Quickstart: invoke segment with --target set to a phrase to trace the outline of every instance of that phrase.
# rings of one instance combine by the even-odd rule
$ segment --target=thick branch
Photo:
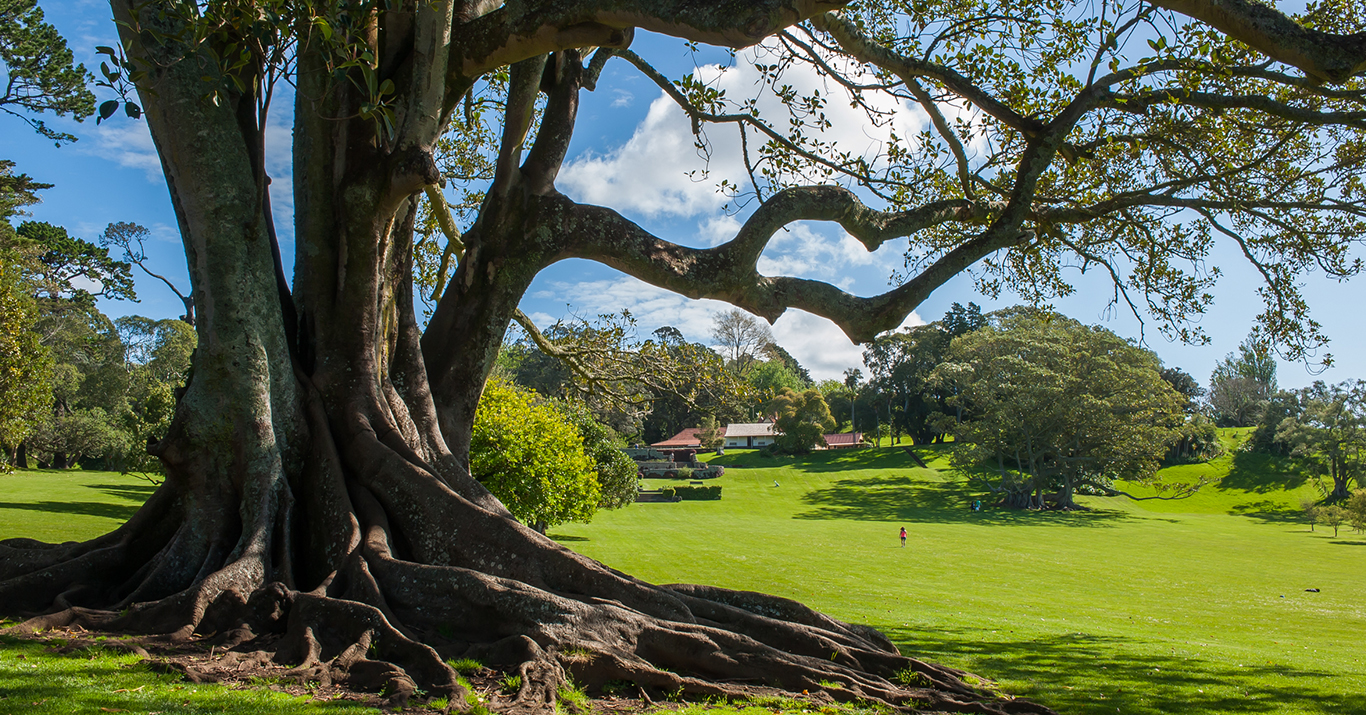
[[[1249,0],[1153,0],[1154,4],[1200,20],[1278,61],[1295,67],[1317,80],[1340,83],[1366,70],[1366,32],[1344,35],[1306,28],[1271,5]]]
[[[627,47],[636,27],[689,40],[738,49],[754,45],[776,31],[845,4],[844,0],[727,0],[705,3],[685,0],[562,0],[535,4],[535,12],[520,12],[524,3],[508,3],[497,10],[454,28],[449,67],[452,73],[469,77],[534,56],[579,46]]]
[[[576,204],[562,196],[546,203],[541,220],[563,235],[574,239],[560,257],[580,257],[600,261],[647,282],[693,298],[712,298],[726,301],[773,321],[789,308],[797,308],[832,320],[855,342],[866,342],[883,331],[895,328],[931,292],[981,258],[1029,239],[1010,222],[996,221],[980,235],[947,252],[916,277],[893,290],[874,297],[857,297],[824,282],[790,277],[769,277],[758,274],[756,264],[764,246],[778,228],[797,220],[834,220],[873,249],[887,239],[951,220],[985,221],[985,210],[959,200],[909,212],[885,213],[868,210],[847,190],[837,187],[805,187],[785,191],[766,202],[732,241],[711,249],[692,249],[660,239],[610,209]]]

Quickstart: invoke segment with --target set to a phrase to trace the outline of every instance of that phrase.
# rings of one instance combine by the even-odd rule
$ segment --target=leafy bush
[[[490,380],[480,401],[473,429],[470,451],[471,471],[519,520],[540,530],[569,521],[588,522],[600,504],[601,494],[594,463],[584,452],[584,442],[577,428],[551,406],[537,400],[537,393],[497,380]]]
[[[681,486],[671,489],[673,493],[685,500],[719,500],[721,497],[722,486]]]
[[[660,489],[660,493],[666,498],[672,500],[676,495],[676,487],[665,487]]]
[[[687,467],[683,467],[676,470],[675,471],[677,478],[682,479],[691,479],[694,475],[694,469]]]

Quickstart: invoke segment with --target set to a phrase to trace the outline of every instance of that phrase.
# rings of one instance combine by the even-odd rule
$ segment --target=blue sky
[[[658,89],[623,60],[610,61],[596,91],[583,95],[575,141],[557,186],[578,200],[609,205],[667,239],[702,247],[727,239],[746,215],[726,216],[712,187],[723,176],[738,180],[737,140],[717,129],[710,133],[715,148],[709,181],[695,181],[687,172],[703,169],[682,114],[662,97]],[[81,137],[77,143],[56,149],[15,118],[0,115],[0,157],[16,160],[18,171],[55,185],[32,210],[33,218],[66,226],[73,234],[93,241],[110,221],[133,221],[152,229],[152,268],[188,285],[174,215],[146,123],[120,117],[100,125],[51,119],[50,125]],[[569,307],[582,316],[630,308],[645,333],[663,324],[678,327],[689,339],[707,342],[712,315],[729,307],[714,301],[693,301],[640,283],[602,265],[577,260],[558,263],[537,277],[522,305],[541,324],[566,315]],[[778,236],[763,256],[761,271],[825,279],[859,295],[886,291],[892,271],[900,267],[905,241],[890,244],[871,255],[834,225],[803,223]],[[1213,340],[1207,347],[1168,342],[1149,324],[1145,342],[1169,365],[1179,366],[1205,382],[1216,361],[1242,341],[1261,307],[1256,272],[1229,246],[1220,246],[1210,262],[1223,268],[1214,306],[1200,323]],[[1359,312],[1366,307],[1366,279],[1340,284],[1313,273],[1306,278],[1305,292],[1330,338],[1337,367],[1315,376],[1301,363],[1281,363],[1281,385],[1296,388],[1318,379],[1336,381],[1366,376],[1366,336],[1360,328]],[[838,377],[845,367],[859,366],[859,351],[829,321],[791,310],[773,326],[777,340],[818,377]],[[98,67],[93,47],[114,42],[108,4],[92,0],[43,3],[44,10],[88,68]],[[1140,323],[1125,311],[1106,307],[1113,291],[1105,276],[1072,274],[1076,293],[1053,304],[1060,311],[1086,323],[1098,323],[1127,337],[1140,337]],[[284,244],[292,244],[289,151],[290,97],[277,99],[268,133],[268,168],[274,180],[272,195]],[[694,56],[682,44],[640,34],[634,47],[672,78],[691,70],[695,62],[728,64],[726,53],[713,51]],[[978,295],[969,276],[959,276],[921,305],[911,320],[937,320],[953,302],[975,301],[988,310],[1020,302],[1011,294],[993,302]],[[182,311],[179,301],[160,284],[142,275],[137,283],[141,303],[107,303],[101,307],[110,315],[176,316]],[[858,150],[875,145],[879,133],[850,114],[841,122],[834,102],[835,140]],[[717,80],[740,91],[752,84],[753,72],[742,65]],[[897,120],[912,126],[922,119],[906,107]]]

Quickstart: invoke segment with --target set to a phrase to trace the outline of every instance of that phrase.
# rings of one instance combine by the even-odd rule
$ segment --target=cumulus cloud
[[[827,379],[842,379],[844,369],[863,366],[862,357],[863,347],[854,343],[832,322],[824,318],[798,310],[789,310],[774,323],[773,330],[775,341],[790,353],[817,381]],[[926,322],[917,314],[912,312],[899,328],[921,325]]]
[[[760,258],[758,268],[763,275],[784,275],[824,279],[836,279],[846,275],[847,269],[868,266],[876,267],[887,273],[902,261],[897,252],[885,249],[870,253],[865,246],[836,225],[798,222],[775,234]]]
[[[722,178],[744,185],[747,181],[739,137],[733,126],[713,126],[705,129],[711,146],[710,163],[698,150],[687,117],[662,91],[650,106],[648,114],[625,143],[605,153],[586,152],[570,162],[561,173],[557,185],[573,198],[651,217],[694,217],[720,208],[727,200],[715,190]],[[926,123],[922,110],[888,96],[870,97],[869,101],[893,117],[886,126],[872,126],[863,110],[850,107],[845,88],[824,80],[810,66],[794,65],[783,78],[803,95],[818,91],[830,100],[824,109],[832,124],[820,137],[846,151],[871,157],[878,152],[893,130],[901,136],[911,136]],[[769,51],[760,47],[741,51],[733,68],[709,65],[697,69],[697,77],[736,99],[753,94],[761,76],[752,63],[764,60]],[[780,126],[785,125],[785,109],[771,93],[764,93],[757,104],[762,114]]]
[[[116,120],[101,124],[85,136],[89,141],[76,144],[84,152],[113,162],[123,167],[143,170],[151,183],[163,182],[162,167],[146,121]]]
[[[575,283],[557,282],[535,292],[531,297],[570,305],[581,315],[594,315],[627,309],[637,319],[640,333],[645,336],[662,326],[674,326],[690,341],[711,344],[711,329],[716,315],[734,308],[730,304],[713,300],[693,300],[624,275],[615,279]],[[773,325],[774,340],[796,358],[817,380],[842,378],[844,369],[862,366],[862,347],[855,344],[831,321],[802,311],[788,310]],[[557,319],[542,311],[530,313],[534,321],[543,328]],[[900,327],[920,325],[926,322],[913,312]]]

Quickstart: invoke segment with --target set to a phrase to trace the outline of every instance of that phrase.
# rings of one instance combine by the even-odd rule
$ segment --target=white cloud
[[[735,216],[722,214],[704,219],[699,226],[699,237],[705,247],[714,247],[734,238],[742,226]]]
[[[266,170],[272,181],[270,187],[271,206],[277,231],[282,243],[292,243],[294,232],[294,202],[292,172],[292,118],[285,112],[271,114],[266,126],[265,137],[265,158]],[[282,245],[282,252],[289,253]]]
[[[86,138],[94,142],[77,144],[84,152],[116,163],[122,167],[145,170],[149,182],[163,183],[162,167],[146,121],[117,118],[113,121],[98,125]]]
[[[631,106],[634,100],[634,93],[623,89],[617,88],[612,90],[614,97],[610,106],[614,108],[622,108]]]
[[[690,177],[687,172],[704,170],[704,162],[699,158],[683,114],[668,98],[662,96],[652,102],[646,117],[626,143],[605,155],[585,153],[564,168],[557,183],[576,200],[649,216],[667,215],[690,216],[719,209],[726,200],[715,191],[713,182]]]
[[[559,282],[535,293],[532,298],[568,303],[583,317],[627,309],[637,319],[640,335],[647,336],[657,328],[668,325],[677,328],[688,340],[708,344],[715,316],[734,307],[724,302],[712,300],[693,300],[661,288],[625,276],[621,278],[577,283]],[[862,366],[862,347],[855,344],[831,321],[799,310],[788,310],[773,325],[774,340],[804,365],[816,380],[841,378],[845,368]],[[539,311],[531,314],[534,321],[543,328],[557,319]],[[912,312],[900,327],[920,325],[926,322]]]
[[[789,310],[772,325],[775,341],[790,353],[818,381],[826,379],[842,379],[844,369],[852,367],[863,368],[862,355],[863,347],[854,343],[832,322],[827,319],[798,310]],[[912,312],[899,328],[921,325],[926,322],[916,313]]]
[[[560,174],[559,187],[576,200],[605,205],[651,217],[665,216],[692,217],[718,209],[727,201],[715,189],[722,178],[744,185],[748,182],[737,131],[730,124],[705,128],[711,146],[710,163],[698,152],[688,119],[670,99],[661,92],[629,140],[605,154],[586,152],[569,163]],[[842,150],[873,157],[894,129],[900,136],[912,136],[926,121],[922,111],[885,94],[867,100],[893,117],[890,126],[872,127],[864,110],[850,107],[844,87],[827,82],[808,66],[795,65],[783,78],[803,95],[818,91],[829,100],[824,110],[833,125],[819,137]],[[765,60],[768,50],[753,48],[738,53],[736,67],[704,66],[696,71],[698,78],[737,99],[752,95],[761,77],[752,62]],[[763,92],[758,105],[761,113],[779,126],[785,126],[786,110],[771,92]]]
[[[865,246],[837,226],[830,224],[815,224],[807,222],[798,222],[777,233],[769,243],[758,263],[760,273],[771,276],[784,275],[825,279],[842,278],[848,285],[849,278],[845,275],[850,267],[875,266],[888,273],[902,260],[897,251],[885,249],[870,253]]]

